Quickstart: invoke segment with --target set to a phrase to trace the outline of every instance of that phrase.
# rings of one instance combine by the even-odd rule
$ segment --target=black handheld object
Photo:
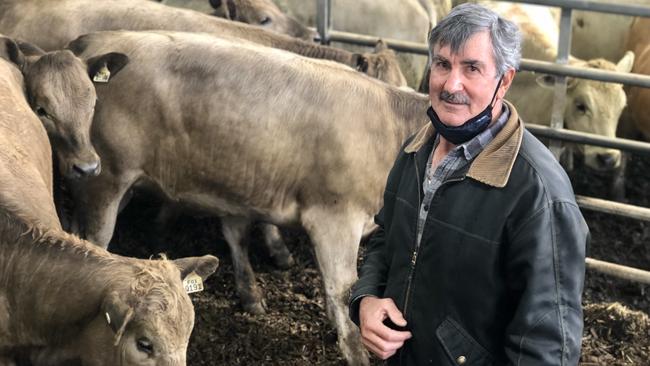
[[[400,326],[396,324],[388,317],[383,321],[383,323],[384,325],[394,330],[399,331],[406,331],[410,330],[406,327],[408,326]]]

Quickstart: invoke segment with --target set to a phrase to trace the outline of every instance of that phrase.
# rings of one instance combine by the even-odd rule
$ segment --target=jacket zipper
[[[407,285],[403,309],[403,315],[405,319],[407,315],[407,309],[409,298],[411,282],[415,268],[417,260],[417,254],[420,244],[417,240],[417,235],[419,216],[419,209],[421,205],[421,192],[419,176],[419,171],[417,163],[416,152],[413,155],[413,160],[415,168],[416,176],[417,187],[418,197],[418,215],[416,215],[415,236],[416,241],[414,250],[412,254],[411,262],[411,266],[409,272],[407,280]]]
[[[410,296],[411,285],[417,262],[417,257],[421,244],[421,240],[417,243],[417,235],[419,215],[419,211],[421,204],[420,182],[419,179],[419,170],[417,164],[417,160],[414,152],[414,160],[416,175],[416,180],[418,184],[418,214],[416,217],[415,233],[416,243],[412,256],[410,263],[410,267],[409,274],[407,280],[407,285],[403,309],[403,314],[406,319],[408,309],[408,305]],[[439,192],[440,188],[449,183],[462,181],[466,178],[463,176],[461,177],[445,180],[438,188],[432,199],[432,203],[434,201]]]

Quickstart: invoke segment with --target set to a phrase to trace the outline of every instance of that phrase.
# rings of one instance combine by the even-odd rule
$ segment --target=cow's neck
[[[390,96],[392,100],[391,106],[401,123],[396,127],[401,141],[405,140],[416,132],[428,122],[426,111],[430,105],[430,101],[428,95],[417,93],[398,90],[394,90]]]
[[[98,315],[102,300],[107,289],[115,286],[115,278],[124,278],[132,270],[126,261],[112,255],[100,248],[66,233],[53,231],[47,232],[32,226],[24,220],[4,209],[0,209],[0,301],[4,296],[8,306],[11,334],[15,345],[62,344],[68,342],[72,336],[79,333],[83,325]]]

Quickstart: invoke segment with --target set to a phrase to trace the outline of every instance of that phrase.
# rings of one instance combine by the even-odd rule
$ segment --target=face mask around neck
[[[492,119],[492,105],[503,79],[502,77],[498,83],[492,99],[486,108],[476,116],[468,120],[460,126],[447,126],[442,122],[432,107],[428,108],[427,113],[437,133],[440,133],[443,137],[454,145],[458,145],[467,142],[479,134],[487,128]]]

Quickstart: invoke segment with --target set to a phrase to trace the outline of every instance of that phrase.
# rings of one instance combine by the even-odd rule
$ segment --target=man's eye
[[[476,66],[474,66],[470,65],[469,68],[469,69],[471,72],[475,72],[479,70]]]

